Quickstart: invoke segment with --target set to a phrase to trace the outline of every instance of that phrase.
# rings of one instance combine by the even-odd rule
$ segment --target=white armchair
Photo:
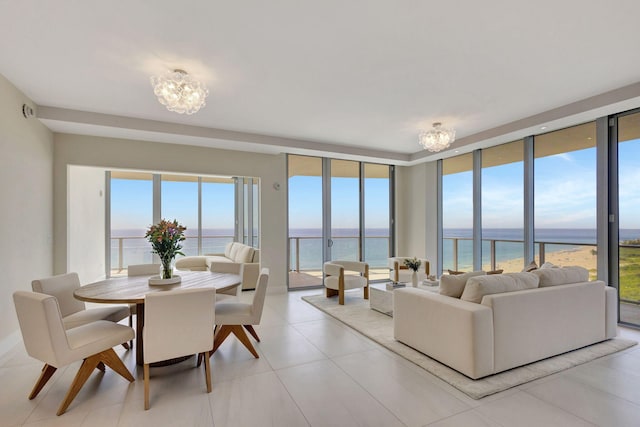
[[[369,267],[367,263],[363,262],[340,260],[325,262],[323,269],[325,276],[324,281],[324,285],[326,289],[326,297],[330,297],[338,295],[340,305],[344,305],[344,291],[352,289],[364,288],[364,299],[369,299]]]
[[[407,259],[411,259],[414,257],[393,257],[388,259],[389,275],[390,280],[394,283],[403,282],[411,282],[412,271],[403,263]],[[423,262],[417,272],[418,281],[420,282],[427,278],[430,273],[430,264],[428,260],[424,259],[419,259]]]

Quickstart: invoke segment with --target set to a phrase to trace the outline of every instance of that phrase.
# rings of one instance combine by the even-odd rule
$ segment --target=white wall
[[[105,274],[105,170],[103,169],[79,166],[68,166],[68,240],[68,248],[67,271],[73,271],[78,273],[81,283],[88,283],[104,278]]]
[[[2,273],[2,280],[0,284],[0,355],[19,340],[19,328],[13,304],[12,293],[17,290],[31,290],[31,280],[47,276],[52,273],[52,187],[53,135],[36,118],[26,119],[22,114],[22,105],[26,103],[33,106],[32,102],[0,74],[0,156],[1,161],[0,174],[0,203],[2,214],[2,238],[0,238],[0,269]]]
[[[66,272],[68,267],[68,223],[69,214],[67,205],[69,180],[68,165],[79,165],[103,168],[118,168],[164,172],[173,172],[209,175],[213,174],[257,177],[261,179],[260,192],[261,213],[260,217],[261,265],[270,269],[269,292],[286,292],[286,183],[285,154],[272,155],[206,148],[193,146],[64,134],[55,134],[54,155],[54,239],[56,250],[54,254],[54,272],[59,273]],[[274,190],[274,182],[280,183],[280,190]],[[101,252],[95,256],[105,258]]]

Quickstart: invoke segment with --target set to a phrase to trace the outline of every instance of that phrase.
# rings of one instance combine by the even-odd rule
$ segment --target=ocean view
[[[153,261],[148,243],[144,237],[145,230],[137,229],[112,230],[111,251],[111,268],[118,268],[120,260],[120,244],[122,244],[122,265],[149,263]],[[321,230],[316,228],[290,229],[291,265],[294,270],[298,261],[300,270],[319,270],[322,265],[322,245]],[[545,253],[569,252],[590,247],[596,243],[596,231],[592,229],[537,229],[535,234],[537,242],[545,242]],[[495,247],[496,261],[498,265],[504,262],[524,258],[522,229],[484,229],[483,244],[483,265],[490,264],[491,244],[490,240],[496,240]],[[472,229],[444,229],[443,260],[443,269],[453,268],[453,246],[456,238],[458,247],[458,270],[468,270],[472,268]],[[388,250],[388,230],[379,228],[365,229],[365,257],[371,268],[383,268],[387,266]],[[356,259],[358,251],[358,229],[334,229],[332,250],[334,259]],[[233,240],[233,229],[203,229],[202,253],[222,253],[226,244]],[[183,247],[184,255],[198,255],[197,233],[188,229]],[[640,229],[620,229],[620,241],[636,239],[640,238]],[[296,258],[296,247],[301,253]],[[537,254],[539,245],[535,245]],[[415,254],[401,254],[411,256]]]

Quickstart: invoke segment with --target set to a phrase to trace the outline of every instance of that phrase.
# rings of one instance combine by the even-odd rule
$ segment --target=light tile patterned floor
[[[0,359],[0,426],[229,426],[517,426],[638,426],[640,422],[640,349],[636,347],[480,400],[472,400],[437,378],[376,344],[300,300],[301,296],[321,292],[314,290],[268,296],[261,326],[256,328],[262,340],[256,347],[261,357],[255,360],[236,340],[228,339],[212,359],[213,393],[206,394],[202,368],[196,369],[193,360],[169,367],[152,369],[150,411],[143,411],[142,370],[135,367],[133,351],[116,350],[138,379],[131,385],[111,371],[93,374],[65,415],[56,418],[55,412],[79,364],[59,370],[35,401],[26,398],[42,366],[27,356],[21,344]],[[620,327],[620,336],[640,340],[640,331]]]

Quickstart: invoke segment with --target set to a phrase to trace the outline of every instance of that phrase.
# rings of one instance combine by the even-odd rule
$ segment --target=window
[[[472,153],[444,159],[442,163],[442,212],[443,234],[443,270],[451,269],[469,271],[473,270],[473,157]]]

